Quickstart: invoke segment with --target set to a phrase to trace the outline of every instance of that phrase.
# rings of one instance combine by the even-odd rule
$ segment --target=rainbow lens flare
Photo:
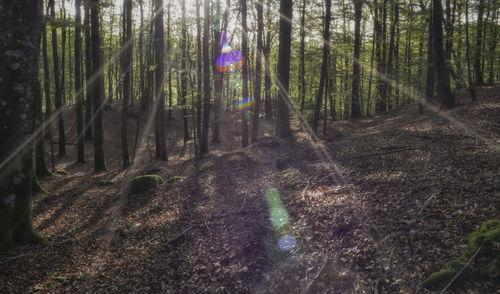
[[[235,110],[239,111],[240,110],[246,109],[254,105],[255,103],[255,102],[252,97],[246,97],[248,98],[244,98],[241,100],[235,101]]]
[[[229,72],[235,70],[239,68],[244,64],[245,60],[241,52],[232,49],[230,45],[226,40],[225,33],[221,33],[221,38],[220,42],[221,54],[217,57],[216,62],[216,69],[220,72]]]

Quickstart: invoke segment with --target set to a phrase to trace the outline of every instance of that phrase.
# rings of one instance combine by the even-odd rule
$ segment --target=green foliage
[[[480,249],[478,256],[487,257],[490,263],[476,265],[476,267],[468,266],[454,282],[452,286],[457,286],[468,280],[477,279],[481,279],[490,276],[496,276],[500,275],[500,252],[499,248],[500,240],[500,220],[488,220],[482,224],[480,230],[469,235],[467,242],[469,247],[462,255],[446,263],[442,270],[433,273],[424,281],[423,286],[430,290],[438,290],[443,289],[460,270],[466,265],[468,260]]]

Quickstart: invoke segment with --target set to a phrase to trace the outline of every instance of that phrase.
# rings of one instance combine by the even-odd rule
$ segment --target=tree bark
[[[180,46],[181,54],[181,66],[180,75],[181,77],[180,81],[181,83],[180,88],[181,104],[183,116],[184,136],[184,143],[189,140],[188,118],[187,103],[187,70],[186,66],[187,54],[186,49],[187,51],[186,44],[187,34],[186,17],[186,13],[185,0],[182,0],[181,4],[182,16],[182,37]]]
[[[58,120],[59,142],[59,149],[58,151],[60,156],[64,156],[66,152],[65,151],[65,138],[64,123],[62,107],[62,97],[61,90],[60,71],[59,64],[58,45],[56,25],[52,25],[52,32],[51,30],[52,42],[54,71],[55,97],[55,111],[57,114]],[[53,21],[55,21],[55,15],[54,0],[49,0],[50,13]]]
[[[92,108],[92,86],[90,81],[92,76],[92,60],[91,37],[90,11],[89,3],[84,3],[84,23],[85,45],[85,66],[86,78],[85,85],[86,83],[85,120],[86,125],[85,128],[85,140],[93,140]]]
[[[448,109],[455,107],[455,100],[450,88],[449,77],[449,69],[446,64],[445,60],[445,56],[443,48],[443,13],[441,0],[433,0],[433,12],[432,14],[433,18],[432,22],[433,26],[432,35],[433,33],[433,56],[434,58],[437,82],[437,91],[441,101],[441,107]]]
[[[241,0],[242,27],[242,56],[246,59],[243,63],[242,68],[242,99],[250,99],[248,85],[248,60],[249,62],[248,53],[248,49],[247,18],[247,4],[246,0]],[[248,146],[248,110],[243,108],[242,113],[242,147]]]
[[[99,13],[100,11],[99,0],[91,0],[91,29],[92,51],[92,71],[95,79],[92,87],[93,107],[94,111],[95,111],[93,123],[94,139],[94,170],[98,172],[107,170],[106,163],[104,157],[104,145],[103,122],[103,114],[102,110],[103,98],[103,92],[104,78],[102,72],[102,55],[101,48],[100,25],[100,18]]]
[[[306,0],[303,0],[301,9],[300,32],[300,51],[299,80],[299,92],[301,104],[300,110],[302,114],[303,113],[305,101],[305,93],[306,89],[305,76],[305,16],[306,4]]]
[[[122,49],[123,51],[121,55],[121,69],[123,81],[123,94],[121,120],[121,134],[122,156],[122,167],[125,169],[130,166],[130,161],[128,147],[128,104],[131,94],[131,77],[130,73],[132,69],[132,53],[133,49],[132,36],[132,0],[124,0],[123,5],[123,28]]]
[[[75,52],[74,56],[75,60],[75,80],[76,106],[77,139],[77,163],[85,163],[84,137],[83,104],[83,94],[81,72],[81,51],[82,47],[81,36],[81,0],[75,0],[75,39],[74,46]]]
[[[360,54],[361,42],[360,31],[362,15],[362,0],[355,0],[354,3],[355,28],[354,43],[353,68],[352,92],[351,107],[351,118],[357,118],[361,117],[360,96]]]
[[[259,121],[261,102],[262,63],[262,55],[263,45],[262,41],[263,27],[263,4],[259,0],[256,4],[257,16],[257,37],[256,62],[255,75],[256,73],[255,82],[254,95],[255,103],[253,120],[251,141],[254,143],[258,141]]]
[[[42,1],[38,0],[18,0],[0,4],[0,55],[0,92],[2,96],[0,100],[0,136],[2,140],[0,147],[0,212],[0,251],[7,250],[16,245],[32,243],[39,243],[45,241],[32,229],[32,217],[31,202],[33,170],[31,136],[33,132],[33,108],[35,88],[38,72],[38,63],[40,44]]]
[[[164,39],[163,14],[164,16],[163,0],[155,0],[155,10],[156,14],[155,21],[154,42],[155,70],[155,96],[157,105],[155,118],[156,118],[157,137],[156,142],[156,154],[159,159],[163,161],[168,161],[165,131],[165,112],[164,89]]]
[[[325,0],[326,8],[325,6],[326,12],[323,25],[323,51],[322,64],[321,69],[320,82],[316,98],[314,115],[313,117],[312,128],[315,133],[317,133],[318,124],[323,96],[325,85],[328,79],[328,63],[329,47],[330,31],[329,33],[331,14],[331,0]]]
[[[278,78],[279,82],[277,114],[277,125],[276,134],[282,138],[292,136],[290,125],[289,110],[288,103],[289,105],[289,98],[288,94],[289,88],[290,62],[291,38],[291,32],[292,26],[291,26],[293,10],[292,0],[280,0],[280,19],[279,40],[278,63]]]
[[[479,0],[478,7],[477,29],[476,34],[475,54],[474,59],[474,64],[475,78],[474,82],[475,86],[479,86],[484,85],[483,77],[483,73],[481,69],[482,48],[483,30],[483,17],[485,5],[485,0]]]
[[[468,5],[468,0],[465,0],[465,19],[466,23],[465,24],[466,46],[466,56],[467,70],[469,89],[472,101],[476,101],[477,99],[475,91],[472,77],[471,58],[469,38],[469,31],[468,10],[469,12]]]
[[[210,78],[210,67],[209,44],[209,37],[210,10],[209,8],[210,4],[210,0],[204,0],[204,19],[203,42],[203,98],[203,127],[200,146],[200,154],[205,154],[209,152],[208,145],[208,137],[209,130],[210,110],[211,89]]]

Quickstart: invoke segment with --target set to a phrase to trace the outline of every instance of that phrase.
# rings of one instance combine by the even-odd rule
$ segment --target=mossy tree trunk
[[[33,107],[36,81],[38,69],[39,44],[42,24],[41,19],[42,1],[26,0],[4,2],[0,7],[0,57],[0,91],[3,95],[0,101],[0,126],[0,136],[2,140],[0,147],[0,250],[6,250],[17,244],[37,243],[43,240],[32,229],[31,201],[33,164],[32,159],[32,146],[30,142],[33,129]]]

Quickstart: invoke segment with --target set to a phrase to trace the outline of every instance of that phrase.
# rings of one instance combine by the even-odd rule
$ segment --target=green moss
[[[201,173],[213,167],[214,165],[214,163],[210,161],[206,161],[202,163],[198,169],[199,172]]]
[[[104,180],[106,179],[97,181],[96,185],[99,186],[112,186],[113,184],[113,182],[109,180]]]
[[[157,175],[141,175],[143,176],[138,176],[134,178],[127,184],[126,193],[127,195],[138,194],[144,193],[149,190],[164,183],[164,182],[163,178]]]
[[[446,263],[444,269],[437,272],[433,273],[424,281],[423,286],[428,289],[433,290],[439,290],[446,286],[451,280],[466,264],[469,259],[479,250],[478,257],[486,257],[489,263],[483,264],[477,264],[474,268],[472,265],[465,268],[461,275],[456,279],[452,286],[457,286],[466,280],[479,279],[485,278],[489,276],[496,276],[500,275],[500,251],[497,249],[500,242],[500,220],[490,220],[483,223],[479,231],[471,233],[467,239],[468,249],[461,256]]]
[[[169,183],[173,182],[177,180],[179,180],[185,177],[179,176],[173,176],[167,179],[167,183]]]
[[[61,168],[56,170],[55,169],[54,174],[63,175],[69,175],[69,173],[65,170]]]

